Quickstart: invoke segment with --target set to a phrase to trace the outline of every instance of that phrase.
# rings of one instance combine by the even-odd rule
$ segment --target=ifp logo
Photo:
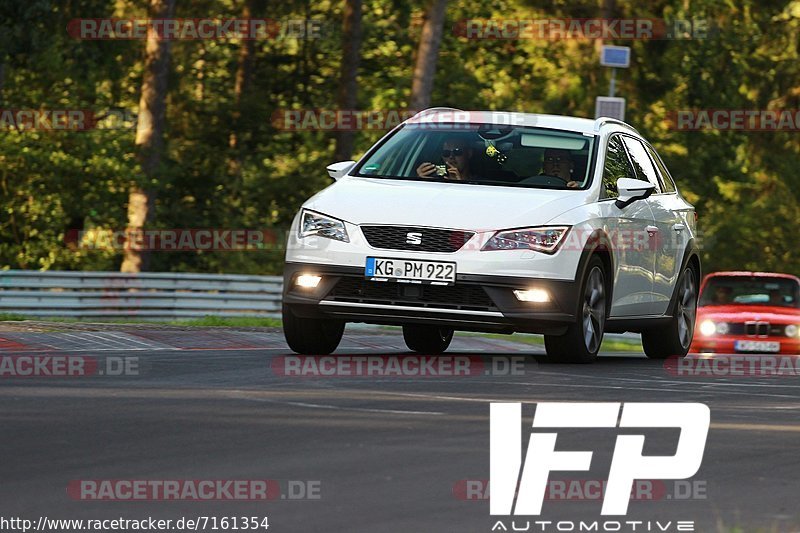
[[[601,515],[625,515],[634,482],[638,479],[685,479],[694,475],[701,465],[710,422],[710,410],[706,405],[698,403],[537,403],[528,450],[522,463],[521,403],[492,403],[490,429],[490,515],[540,515],[550,472],[563,471],[586,471],[590,469],[593,451],[556,451],[557,432],[540,430],[548,428],[680,428],[680,435],[675,454],[671,456],[642,456],[646,436],[642,434],[617,435]]]

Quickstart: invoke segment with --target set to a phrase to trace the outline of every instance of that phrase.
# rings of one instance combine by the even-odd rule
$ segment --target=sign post
[[[616,68],[629,68],[631,51],[630,47],[622,46],[603,45],[601,52],[600,65],[612,68],[608,97],[596,97],[596,118],[602,116],[608,116],[620,120],[624,120],[625,110],[625,99],[615,97],[616,87]]]

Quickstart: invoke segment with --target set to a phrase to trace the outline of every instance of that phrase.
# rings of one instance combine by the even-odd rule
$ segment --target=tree
[[[362,33],[361,25],[362,17],[362,0],[346,0],[344,8],[341,73],[337,101],[338,109],[347,112],[355,111],[357,104],[357,74],[360,62]],[[337,131],[336,136],[336,144],[334,158],[337,161],[349,160],[352,156],[355,138],[355,131]]]
[[[412,88],[409,106],[411,110],[421,110],[430,107],[432,90],[443,33],[443,27],[447,0],[432,0],[426,13],[416,59],[416,63],[413,74]]]
[[[234,108],[232,116],[232,124],[229,139],[229,146],[232,152],[229,162],[229,170],[233,177],[238,189],[240,189],[241,171],[240,134],[243,103],[242,101],[252,82],[252,75],[255,52],[255,39],[243,39],[239,49],[237,68],[234,87]],[[255,0],[245,0],[242,11],[242,17],[246,20],[251,19],[255,10]]]
[[[143,174],[141,182],[132,184],[129,191],[127,232],[142,230],[147,223],[152,222],[160,169],[163,157],[167,86],[167,77],[169,70],[170,43],[150,26],[147,33],[145,52],[144,75],[141,91],[135,143],[138,160]],[[121,268],[121,272],[139,272],[147,269],[150,252],[127,246]],[[171,18],[174,14],[175,0],[151,0],[150,7],[151,19]]]
[[[298,27],[262,40],[180,40],[167,49],[145,54],[142,40],[83,40],[61,30],[80,17],[127,18],[153,17],[166,0],[150,5],[151,0],[40,0],[25,2],[0,2],[0,96],[3,110],[88,110],[96,116],[134,115],[140,106],[140,131],[134,136],[135,121],[127,119],[78,132],[16,127],[0,113],[0,268],[114,270],[127,258],[126,269],[202,272],[280,273],[283,255],[271,249],[242,253],[172,252],[125,256],[117,247],[91,248],[91,234],[108,235],[113,229],[146,225],[168,228],[259,228],[280,231],[291,223],[301,202],[331,183],[323,168],[335,159],[348,159],[370,147],[385,131],[369,127],[356,132],[353,147],[347,149],[347,134],[334,136],[323,126],[282,127],[273,114],[288,110],[422,108],[440,103],[464,109],[488,109],[593,116],[595,96],[607,91],[609,70],[597,64],[599,40],[498,38],[496,33],[468,38],[445,25],[444,1],[358,0],[361,6],[361,46],[341,32],[355,14],[345,1],[202,0],[202,12],[215,17],[267,17],[281,21],[312,21],[320,29],[308,38],[296,37]],[[676,110],[800,108],[800,0],[724,3],[714,0],[662,0],[648,5],[609,0],[552,3],[544,0],[499,0],[489,3],[450,0],[446,5],[455,21],[508,20],[614,18],[711,22],[706,37],[605,41],[632,47],[632,66],[618,77],[619,94],[627,99],[627,119],[659,150],[686,198],[698,208],[704,271],[725,268],[778,269],[793,272],[800,270],[800,256],[792,246],[800,217],[800,139],[795,131],[757,132],[717,130],[684,131],[669,125]],[[84,230],[83,243],[64,238]],[[162,96],[142,99],[144,89]]]

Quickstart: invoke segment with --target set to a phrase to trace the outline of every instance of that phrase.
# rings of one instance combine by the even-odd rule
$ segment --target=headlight
[[[318,275],[314,274],[300,274],[295,280],[295,285],[302,288],[316,288],[319,284],[322,278]]]
[[[785,331],[786,336],[790,337],[794,337],[798,335],[798,331],[800,330],[797,325],[791,324],[786,326]]]
[[[721,322],[716,324],[716,333],[719,335],[726,335],[729,331],[729,326],[726,322]]]
[[[548,291],[544,289],[534,288],[533,289],[523,290],[514,290],[513,293],[518,300],[523,302],[546,303],[550,301],[550,295]]]
[[[483,246],[482,251],[503,250],[528,249],[538,251],[549,254],[555,253],[568,231],[570,227],[562,226],[553,226],[551,227],[539,227],[499,231]]]
[[[700,327],[700,331],[703,336],[709,336],[713,335],[716,331],[716,324],[710,320],[706,320],[701,323]]]
[[[310,236],[318,236],[345,242],[349,242],[349,238],[343,221],[324,215],[310,211],[306,210],[302,211],[299,233],[299,237],[302,238]]]

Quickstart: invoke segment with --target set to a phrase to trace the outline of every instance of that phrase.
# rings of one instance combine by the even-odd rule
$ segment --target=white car
[[[696,216],[693,206],[683,199],[660,157],[633,127],[616,120],[498,112],[469,112],[440,108],[422,112],[385,135],[361,160],[332,164],[327,170],[335,182],[305,202],[293,222],[288,238],[283,289],[283,330],[290,349],[301,354],[329,354],[337,348],[347,321],[402,326],[405,342],[413,352],[440,354],[450,345],[454,330],[506,333],[521,332],[544,334],[548,357],[560,362],[591,362],[596,358],[604,332],[641,332],[645,353],[652,358],[686,355],[692,341],[701,268],[695,240]]]

